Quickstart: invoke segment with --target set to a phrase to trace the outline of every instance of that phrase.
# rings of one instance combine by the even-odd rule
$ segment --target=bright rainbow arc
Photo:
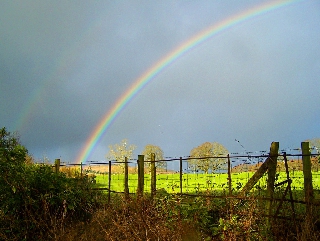
[[[134,96],[141,90],[158,74],[166,67],[168,66],[184,54],[218,33],[244,21],[271,11],[302,0],[289,0],[283,1],[276,1],[268,2],[232,16],[212,26],[196,35],[168,54],[155,64],[135,81],[116,102],[113,106],[103,117],[90,135],[86,142],[84,147],[77,158],[75,163],[84,163],[88,159],[94,148],[101,138],[109,126],[110,126],[117,116],[125,107]]]

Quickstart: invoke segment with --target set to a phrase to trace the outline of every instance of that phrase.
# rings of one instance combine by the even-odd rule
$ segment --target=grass
[[[202,197],[182,197],[179,195],[162,193],[158,195],[152,200],[146,195],[140,198],[133,195],[126,200],[123,195],[115,194],[112,195],[111,203],[100,209],[93,212],[91,218],[85,222],[80,222],[67,229],[58,231],[55,240],[168,240],[233,240],[299,240],[303,241],[312,240],[319,240],[320,229],[315,222],[320,220],[316,218],[307,218],[303,209],[296,209],[296,216],[299,220],[298,224],[294,222],[289,218],[293,215],[289,207],[283,207],[281,215],[290,217],[287,219],[276,219],[272,220],[270,228],[267,229],[265,213],[265,201],[255,199],[249,200],[244,200],[237,204],[233,204],[227,200],[223,199],[213,199]],[[320,211],[318,207],[315,207],[315,217],[319,217]]]
[[[258,182],[252,195],[252,199],[235,201],[223,198],[219,199],[202,196],[193,196],[177,195],[180,191],[179,173],[171,174],[157,174],[157,190],[165,188],[166,192],[157,192],[155,199],[150,199],[148,192],[142,198],[132,194],[126,199],[123,194],[112,194],[111,203],[107,204],[103,208],[93,211],[90,219],[84,222],[76,223],[69,228],[58,232],[55,240],[183,240],[299,240],[303,241],[320,239],[320,206],[312,206],[313,215],[306,215],[305,204],[295,203],[295,214],[296,222],[292,220],[293,213],[289,202],[284,202],[279,214],[283,219],[271,219],[271,225],[267,227],[266,208],[268,201],[254,198],[256,192],[264,191],[256,187],[266,188],[266,175]],[[228,191],[227,174],[183,174],[183,193],[197,193],[206,191],[210,194]],[[292,187],[295,199],[303,198],[303,172],[296,171],[289,174],[293,181]],[[249,172],[232,173],[232,188],[236,191],[241,190],[253,174]],[[124,174],[112,174],[111,189],[119,192],[123,192]],[[137,174],[129,174],[129,188],[131,193],[136,193],[138,178]],[[108,175],[97,174],[96,180],[99,186],[108,186]],[[319,195],[319,173],[313,173],[313,184],[316,194]],[[150,191],[150,175],[145,173],[145,193]],[[282,196],[285,186],[275,189],[275,197]],[[277,178],[277,183],[286,179],[285,173],[279,172]],[[279,202],[273,202],[273,213],[277,209]]]
[[[182,188],[184,193],[191,193],[207,191],[219,191],[219,192],[228,190],[228,175],[224,173],[220,174],[183,174]],[[180,193],[180,177],[179,173],[173,173],[171,174],[157,174],[157,189],[163,189],[170,193]],[[245,185],[254,173],[252,172],[243,172],[239,173],[233,173],[231,177],[232,181],[232,187],[233,191],[238,191]],[[304,185],[303,172],[301,171],[290,172],[290,177],[293,181],[291,185],[293,190],[304,190]],[[123,192],[124,188],[124,174],[112,174],[111,183],[111,190],[118,192]],[[138,179],[138,174],[129,174],[129,193],[135,193],[137,189]],[[101,187],[108,187],[108,174],[96,174],[96,182]],[[320,190],[320,172],[313,172],[313,186],[315,190]],[[255,186],[255,190],[261,190],[266,189],[266,175],[262,178],[261,178]],[[150,174],[145,174],[144,183],[145,181],[144,192],[150,192],[151,181]],[[276,179],[276,183],[286,180],[286,172],[278,172]]]
[[[111,202],[107,204],[107,196],[97,196],[102,204],[98,208],[88,210],[88,214],[85,218],[72,221],[68,220],[60,220],[53,216],[50,234],[44,234],[42,239],[51,240],[171,240],[282,240],[319,240],[320,234],[320,213],[319,206],[314,206],[314,216],[307,217],[304,204],[295,204],[295,212],[298,223],[291,221],[292,214],[290,203],[284,203],[279,216],[288,217],[287,219],[274,219],[270,228],[266,226],[266,208],[267,201],[253,198],[249,200],[244,200],[232,202],[228,199],[218,199],[202,196],[183,196],[175,194],[179,192],[179,174],[157,174],[157,189],[164,188],[168,192],[159,192],[153,200],[148,193],[141,197],[132,194],[127,200],[122,194],[112,194]],[[209,190],[210,194],[220,191],[224,192],[227,188],[227,174],[183,174],[184,192],[194,193]],[[254,173],[232,173],[232,185],[235,190],[243,186]],[[294,193],[303,197],[303,172],[295,172],[292,176],[295,187]],[[123,191],[124,174],[114,174],[112,178],[112,190]],[[135,193],[137,185],[137,174],[129,174],[130,192]],[[105,186],[108,182],[108,175],[98,174],[96,179],[101,186]],[[145,191],[149,192],[150,182],[150,175],[145,174]],[[319,184],[319,173],[314,173],[313,178],[315,186]],[[285,179],[284,173],[279,173],[277,183]],[[265,176],[258,184],[263,187],[265,183]],[[280,203],[276,202],[273,207],[274,211]],[[276,190],[277,194],[282,194],[282,190]]]

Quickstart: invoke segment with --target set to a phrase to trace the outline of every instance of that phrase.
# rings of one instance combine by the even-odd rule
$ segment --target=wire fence
[[[269,156],[269,154],[265,154],[253,155],[249,154],[243,155],[234,155],[230,154],[226,156],[196,157],[198,158],[184,157],[153,161],[155,165],[160,164],[165,164],[160,167],[155,168],[154,183],[152,180],[152,168],[150,168],[151,161],[143,161],[143,175],[142,179],[143,191],[150,194],[154,188],[157,192],[189,194],[194,194],[207,193],[221,195],[234,194],[240,192]],[[128,192],[132,194],[139,192],[139,159],[133,159],[126,162],[109,161],[107,162],[89,162],[85,164],[67,164],[61,165],[67,168],[78,166],[81,170],[81,175],[88,175],[96,184],[98,188],[120,193],[126,192],[126,181]],[[304,181],[302,154],[296,154],[278,153],[275,180],[275,188],[281,189],[285,185],[277,185],[289,179],[291,180],[291,189],[296,190],[295,195],[299,196],[299,191],[305,190]],[[320,191],[319,154],[310,154],[312,179],[312,184],[316,197]],[[267,172],[253,186],[252,190],[263,196],[267,188]],[[203,163],[208,163],[208,169],[203,168]],[[125,173],[125,165],[128,164],[127,175]],[[286,170],[285,163],[285,158],[288,165]],[[216,165],[217,160],[219,160],[219,165]]]
[[[123,193],[126,199],[131,194],[137,194],[137,198],[145,193],[153,198],[160,193],[159,198],[171,193],[178,197],[187,196],[204,198],[208,201],[212,198],[225,199],[231,208],[248,201],[255,201],[265,209],[263,215],[268,218],[268,223],[274,218],[289,219],[296,223],[296,210],[305,210],[306,215],[310,216],[315,207],[320,206],[320,174],[319,170],[320,160],[319,152],[313,153],[306,141],[302,143],[301,153],[294,153],[288,154],[284,152],[278,153],[279,142],[272,142],[269,153],[256,154],[252,153],[209,156],[199,157],[184,157],[161,160],[155,160],[155,155],[151,154],[151,160],[144,160],[144,156],[139,155],[138,159],[126,160],[122,162],[113,161],[103,162],[89,162],[85,164],[61,164],[58,158],[55,163],[55,171],[62,171],[67,172],[71,169],[78,171],[81,177],[85,177],[96,185],[94,189],[108,192],[108,204],[111,199],[111,193]],[[292,210],[288,215],[282,210]]]

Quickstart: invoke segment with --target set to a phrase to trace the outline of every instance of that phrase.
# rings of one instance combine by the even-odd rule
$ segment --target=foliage
[[[61,166],[59,171],[65,174],[67,177],[72,178],[77,178],[81,177],[81,171],[79,167],[77,166],[71,166],[73,167],[67,166]]]
[[[90,222],[86,223],[81,223],[64,235],[60,237],[60,240],[113,240],[117,241],[124,240],[134,241],[155,240],[189,240],[195,241],[200,240],[196,229],[187,221],[183,220],[179,214],[179,207],[173,199],[169,198],[165,201],[165,197],[159,201],[152,200],[147,197],[131,197],[126,199],[119,195],[113,195],[110,204],[105,207],[105,209],[95,212]]]
[[[89,222],[79,222],[66,232],[62,232],[59,236],[59,240],[172,240],[188,240],[192,241],[203,240],[296,240],[306,241],[313,240],[319,240],[320,230],[313,219],[308,219],[303,216],[303,210],[296,209],[298,223],[291,219],[292,215],[290,208],[284,207],[282,211],[286,212],[282,214],[288,218],[272,219],[270,228],[268,228],[265,212],[266,201],[260,200],[252,196],[252,199],[237,201],[235,200],[198,196],[171,195],[165,192],[158,192],[153,200],[147,196],[141,197],[131,196],[126,199],[121,195],[113,194],[110,203],[102,209],[94,212]],[[319,217],[319,207],[318,210],[315,217]]]
[[[25,172],[25,168],[24,164],[27,154],[27,150],[19,142],[18,138],[13,134],[9,132],[3,127],[0,131],[0,194],[0,205],[1,214],[5,214],[7,209],[8,211],[11,207],[15,209],[11,202],[11,198],[13,198],[22,183],[23,185],[24,177],[20,174]]]
[[[133,151],[135,150],[136,146],[134,145],[128,145],[128,141],[127,139],[123,139],[120,144],[116,144],[112,145],[109,146],[109,151],[107,155],[106,154],[107,159],[111,160],[115,160],[122,163],[120,165],[124,171],[124,166],[125,158],[130,159],[133,157]]]
[[[83,177],[69,178],[63,173],[54,173],[50,165],[26,163],[27,149],[21,145],[17,137],[2,128],[0,134],[0,240],[148,240],[313,240],[319,240],[320,234],[319,219],[320,211],[319,206],[313,205],[311,215],[306,215],[304,205],[296,203],[295,207],[297,222],[293,220],[289,203],[284,202],[281,212],[282,219],[273,219],[269,230],[266,225],[265,208],[268,201],[257,198],[253,195],[250,199],[234,200],[218,198],[211,189],[196,195],[184,195],[170,194],[165,190],[158,190],[154,199],[149,198],[147,193],[144,197],[130,197],[125,199],[120,195],[113,195],[110,204],[101,206],[104,202],[99,193],[93,190],[88,176]],[[211,181],[210,185],[216,188],[222,174],[187,174],[195,178],[203,177],[204,182]],[[240,178],[249,177],[248,173],[233,173],[232,180],[238,183]],[[283,190],[276,189],[277,195],[282,196]],[[274,210],[280,205],[274,202]],[[175,185],[166,179],[168,185]],[[171,174],[172,178],[180,175]],[[281,174],[277,180],[281,182]],[[189,178],[184,173],[183,178]],[[235,180],[236,175],[239,179]]]
[[[229,202],[229,207],[225,208],[221,213],[221,217],[219,219],[219,224],[216,230],[216,234],[219,234],[221,240],[265,240],[266,237],[262,237],[266,234],[266,225],[261,225],[261,222],[266,222],[263,216],[264,210],[257,206],[258,201],[255,199],[252,200],[243,201],[239,202],[233,201]]]
[[[145,156],[144,160],[149,162],[145,162],[145,165],[149,167],[150,167],[151,163],[151,156],[153,152],[155,155],[156,167],[163,168],[166,166],[166,162],[164,161],[158,161],[164,159],[163,154],[163,150],[158,146],[153,145],[149,144],[148,145],[147,144],[141,154]]]
[[[190,155],[191,158],[202,158],[200,159],[191,159],[188,161],[191,168],[192,169],[196,170],[197,169],[207,173],[210,171],[213,172],[225,165],[227,161],[226,158],[221,158],[224,157],[228,154],[228,150],[221,144],[216,142],[210,143],[212,142],[206,142],[191,150]],[[203,157],[207,157],[208,158],[203,158]]]
[[[19,139],[16,134],[11,133],[7,131],[5,127],[4,127],[0,129],[0,151],[1,165],[6,165],[9,167],[18,166],[24,163],[28,152],[27,149],[20,144]]]
[[[50,165],[43,165],[26,163],[27,149],[21,145],[18,139],[4,128],[1,128],[0,144],[0,240],[38,240],[54,236],[54,230],[58,224],[60,229],[68,220],[86,218],[90,210],[97,206],[96,197],[97,193],[91,190],[91,183],[85,178],[67,178],[65,174],[61,173],[55,173]]]

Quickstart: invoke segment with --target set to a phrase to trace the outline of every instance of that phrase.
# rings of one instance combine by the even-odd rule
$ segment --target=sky
[[[0,1],[0,125],[19,134],[22,143],[36,159],[48,158],[52,160],[59,158],[64,162],[74,163],[88,144],[88,140],[102,119],[139,78],[166,56],[197,35],[231,17],[267,3],[276,3],[281,1],[244,0],[240,1],[222,0],[128,1],[68,1],[19,0],[15,1]],[[214,35],[191,48],[166,66],[129,100],[91,148],[86,161],[105,161],[110,146],[128,138],[128,143],[136,146],[134,157],[141,153],[145,145],[152,144],[161,147],[165,157],[189,156],[191,149],[205,142],[219,142],[231,152],[260,151],[269,150],[271,141],[278,141],[281,149],[289,150],[300,147],[301,141],[320,137],[320,2],[316,0],[290,1],[290,3],[240,22]]]

